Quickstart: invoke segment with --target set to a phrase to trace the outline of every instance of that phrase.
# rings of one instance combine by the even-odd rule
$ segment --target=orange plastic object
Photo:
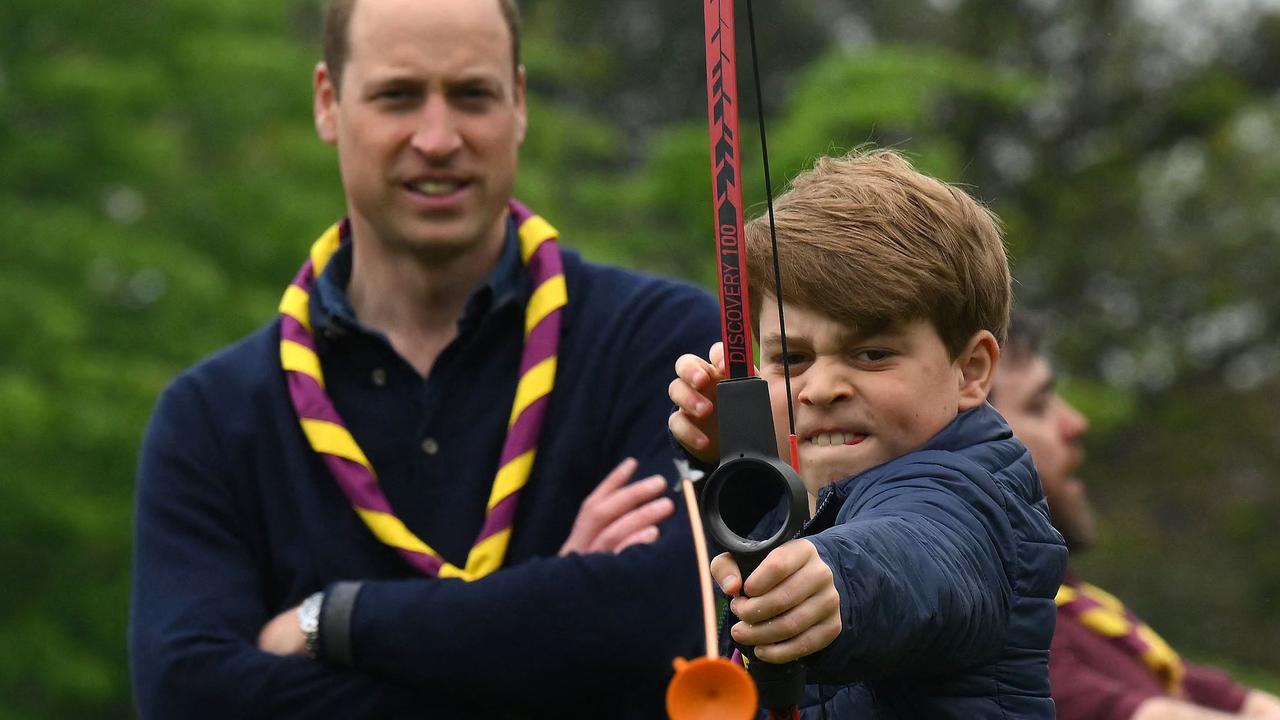
[[[747,671],[742,667],[725,658],[699,657],[692,660],[674,659],[675,674],[668,687],[666,697],[666,708],[671,720],[752,720],[756,715],[758,704],[757,690]]]

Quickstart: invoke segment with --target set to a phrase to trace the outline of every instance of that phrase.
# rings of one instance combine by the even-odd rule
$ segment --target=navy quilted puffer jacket
[[[993,408],[987,404],[958,416],[923,448],[823,489],[814,518],[802,532],[831,568],[840,597],[844,631],[831,646],[804,660],[809,683],[804,718],[896,718],[1054,718],[1048,675],[1048,653],[1057,611],[1053,599],[1068,558],[1062,539],[1049,522],[1043,492],[1028,452]]]

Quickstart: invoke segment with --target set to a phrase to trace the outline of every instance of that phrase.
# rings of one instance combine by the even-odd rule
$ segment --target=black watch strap
[[[335,582],[326,589],[320,614],[318,648],[318,658],[327,664],[345,667],[349,667],[353,665],[351,635],[351,627],[355,604],[362,585],[360,582]]]

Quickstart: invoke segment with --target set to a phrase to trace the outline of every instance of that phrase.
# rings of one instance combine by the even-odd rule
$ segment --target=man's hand
[[[673,436],[691,455],[706,463],[716,463],[719,459],[718,434],[718,423],[716,411],[716,386],[725,377],[723,343],[716,343],[710,349],[706,360],[692,354],[682,355],[676,362],[675,369],[677,376],[669,386],[669,397],[678,409],[670,415],[668,425]]]
[[[1240,715],[1244,717],[1266,720],[1280,720],[1280,698],[1264,691],[1254,689],[1249,691]]]
[[[1170,697],[1152,697],[1139,705],[1130,720],[1226,720],[1237,716],[1195,705],[1186,701]]]
[[[1255,718],[1262,720],[1280,720],[1280,700],[1268,693],[1258,690],[1250,690],[1239,714],[1226,713],[1193,704],[1184,700],[1167,697],[1153,697],[1143,702],[1133,714],[1131,720],[1225,720],[1232,717]]]
[[[306,646],[305,637],[300,627],[298,616],[298,607],[295,606],[279,614],[265,625],[259,634],[258,643],[259,649],[265,652],[281,656],[299,655],[306,656]]]
[[[663,496],[667,487],[666,480],[659,474],[628,484],[638,465],[636,460],[628,458],[618,465],[583,502],[570,535],[559,552],[560,556],[576,553],[617,553],[632,545],[652,543],[659,537],[658,524],[670,517],[674,511],[674,501]]]
[[[748,579],[744,597],[739,568],[730,554],[724,552],[711,562],[712,576],[724,592],[732,597],[730,608],[740,620],[731,630],[732,638],[741,645],[754,647],[757,659],[779,664],[807,656],[828,646],[837,638],[842,629],[839,594],[835,587],[831,570],[820,558],[814,545],[806,539],[791,541],[772,551]]]

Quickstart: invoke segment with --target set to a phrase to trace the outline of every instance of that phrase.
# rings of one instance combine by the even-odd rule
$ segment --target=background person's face
[[[1095,524],[1085,485],[1074,473],[1085,458],[1080,444],[1088,425],[1086,418],[1056,392],[1052,371],[1045,359],[1037,355],[1019,362],[1003,361],[994,375],[992,402],[1031,453],[1044,488],[1053,522],[1072,550],[1085,549],[1095,540]]]

